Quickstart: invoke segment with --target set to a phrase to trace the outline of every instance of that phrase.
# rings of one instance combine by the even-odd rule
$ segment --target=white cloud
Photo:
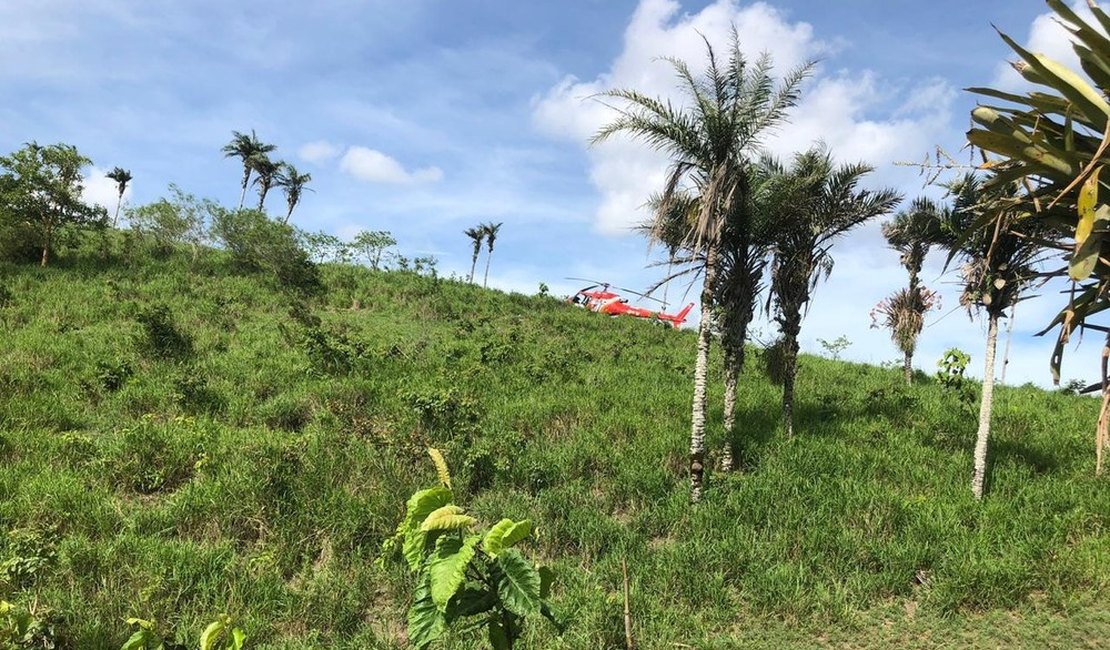
[[[320,140],[304,144],[296,151],[299,158],[313,164],[321,165],[330,161],[338,156],[342,153],[342,148],[327,141]]]
[[[437,182],[443,178],[442,170],[434,166],[408,171],[395,159],[377,150],[359,146],[352,146],[340,161],[340,169],[355,178],[366,182],[390,184],[407,184]]]
[[[1072,48],[1073,39],[1067,30],[1060,23],[1054,12],[1049,12],[1036,17],[1031,25],[1028,38],[1023,45],[1029,51],[1040,54],[1078,70],[1080,61]],[[996,75],[991,87],[1009,90],[1022,89],[1033,85],[1024,80],[1018,72],[1007,62],[1002,62],[997,67]],[[1077,0],[1071,4],[1071,9],[1086,21],[1093,25],[1098,24],[1085,1]],[[1017,54],[1013,53],[1012,60],[1018,60]],[[1009,34],[1017,41],[1016,34]]]
[[[112,215],[116,209],[119,195],[117,182],[106,177],[107,171],[93,166],[89,169],[85,177],[82,199],[85,203],[98,205],[104,207]],[[131,198],[133,184],[129,183],[125,190],[123,198],[124,204]]]
[[[687,61],[695,71],[703,66],[706,58],[704,36],[719,51],[726,46],[733,25],[741,35],[741,47],[750,59],[768,51],[772,56],[779,75],[809,60],[829,54],[835,47],[816,38],[809,23],[789,21],[784,14],[765,2],[743,5],[736,0],[717,0],[696,14],[679,14],[680,5],[673,0],[642,0],[624,34],[624,48],[606,73],[586,82],[569,75],[532,103],[535,126],[549,135],[584,143],[615,115],[596,95],[612,88],[630,88],[680,104],[685,99],[676,92],[674,69],[659,57],[674,57]],[[765,144],[775,154],[788,155],[823,138],[839,159],[883,165],[931,148],[946,130],[955,93],[947,83],[933,78],[910,90],[885,83],[870,71],[818,72],[786,125]],[[650,194],[660,188],[667,168],[667,158],[640,143],[618,138],[589,149],[590,180],[602,195],[594,218],[600,232],[620,233],[644,217],[642,207]],[[907,94],[911,97],[883,116],[879,108]]]

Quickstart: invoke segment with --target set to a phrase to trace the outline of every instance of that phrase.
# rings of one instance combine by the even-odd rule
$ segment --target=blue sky
[[[625,286],[644,287],[656,279],[645,241],[626,228],[645,215],[638,207],[658,182],[665,162],[637,144],[620,141],[590,150],[585,141],[608,116],[588,95],[617,85],[665,95],[673,88],[671,72],[656,56],[671,55],[701,63],[700,32],[723,46],[729,25],[736,24],[749,52],[771,51],[782,70],[813,57],[822,61],[793,120],[767,147],[785,156],[822,137],[842,160],[866,160],[877,167],[872,183],[898,187],[910,197],[925,192],[915,171],[891,163],[922,158],[935,144],[958,152],[975,98],[959,90],[967,85],[1018,85],[1003,65],[1008,53],[990,23],[1048,53],[1066,57],[1066,43],[1047,18],[1043,2],[937,0],[932,3],[748,1],[580,0],[565,2],[328,0],[314,3],[228,2],[213,0],[5,0],[0,5],[0,151],[11,151],[27,141],[72,143],[93,160],[88,195],[109,203],[113,190],[99,175],[118,164],[136,177],[127,200],[136,205],[162,197],[171,182],[194,194],[236,204],[242,168],[218,152],[233,130],[253,130],[315,180],[293,218],[299,227],[349,235],[361,229],[390,230],[407,256],[435,254],[444,273],[466,273],[471,254],[462,230],[480,221],[504,221],[493,259],[491,285],[532,293],[542,280],[560,294],[575,288],[564,276],[597,277]],[[803,331],[803,348],[819,352],[815,339],[847,335],[853,342],[845,357],[876,363],[898,356],[885,333],[868,329],[870,307],[905,282],[895,254],[884,247],[876,223],[841,241],[832,278],[819,289]],[[942,276],[940,255],[931,260],[925,279],[944,292],[944,308],[923,334],[917,366],[930,371],[943,351],[954,344],[972,353],[975,372],[981,375],[983,325],[956,309],[955,275]],[[1059,306],[1054,298],[1021,305],[1008,381],[1047,384],[1050,340],[1031,336]],[[1063,377],[1093,377],[1099,347],[1094,340],[1070,354]],[[274,194],[268,204],[273,213],[283,212],[281,196]]]

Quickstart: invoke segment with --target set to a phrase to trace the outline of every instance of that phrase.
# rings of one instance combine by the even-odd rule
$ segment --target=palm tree
[[[119,213],[122,203],[122,199],[128,185],[133,178],[130,171],[117,166],[109,173],[105,176],[117,183],[118,193],[117,207],[116,207],[113,219],[113,227],[117,227]]]
[[[468,278],[468,282],[473,282],[474,275],[481,247],[486,235],[486,233],[483,225],[479,225],[474,227],[464,230],[465,235],[471,238],[473,246],[472,257],[472,266]]]
[[[485,275],[483,284],[483,288],[487,287],[489,267],[495,242],[500,228],[503,224],[503,221],[496,224],[488,223],[481,225],[482,232],[485,237],[487,246],[487,261],[485,269]]]
[[[838,237],[869,220],[890,212],[902,199],[897,192],[887,189],[873,191],[857,189],[860,180],[874,169],[864,163],[836,165],[827,149],[819,147],[795,156],[792,169],[787,171],[771,160],[767,163],[787,180],[794,198],[794,217],[781,223],[774,247],[774,257],[771,270],[771,286],[775,307],[775,319],[782,335],[783,399],[782,407],[785,433],[789,437],[793,435],[793,412],[799,336],[802,319],[813,292],[822,275],[828,277],[832,269],[831,247]]]
[[[798,101],[801,83],[813,65],[806,64],[789,74],[778,87],[771,77],[772,60],[766,54],[751,66],[741,53],[738,33],[733,29],[728,59],[722,63],[707,40],[708,64],[703,74],[696,78],[684,61],[670,59],[690,104],[679,107],[665,100],[652,98],[630,89],[611,90],[602,95],[623,103],[616,118],[597,133],[591,141],[596,144],[624,132],[671,156],[672,164],[656,210],[657,219],[667,214],[686,188],[697,197],[699,208],[691,223],[686,245],[703,271],[701,297],[702,315],[699,326],[692,407],[690,458],[691,501],[699,502],[702,490],[705,459],[706,385],[711,334],[711,315],[720,263],[723,224],[747,206],[749,188],[746,170],[749,159],[767,133],[785,121],[786,112]]]
[[[245,201],[245,196],[253,169],[251,161],[260,155],[264,156],[276,149],[275,145],[263,143],[258,139],[253,129],[249,136],[234,130],[232,140],[226,145],[222,149],[226,157],[235,157],[240,159],[243,165],[244,172],[241,185],[242,190],[239,208],[241,210]]]
[[[993,179],[988,181],[970,172],[947,186],[954,197],[953,209],[944,224],[942,243],[963,262],[961,272],[964,282],[961,303],[970,310],[976,308],[985,310],[988,320],[984,372],[974,458],[972,490],[976,499],[982,499],[985,487],[999,319],[1020,300],[1038,274],[1036,267],[1044,254],[1045,244],[1059,239],[1054,234],[1056,227],[1046,220],[1028,218],[1019,186],[1013,183],[1001,183]],[[979,227],[985,218],[996,225],[992,230]]]
[[[255,156],[250,159],[250,168],[255,172],[256,176],[253,183],[259,187],[259,196],[258,211],[264,211],[264,203],[269,190],[271,189],[277,180],[280,171],[284,163],[272,161],[266,154],[262,153]]]
[[[914,200],[909,209],[899,213],[890,221],[883,224],[882,231],[890,246],[900,254],[900,261],[907,271],[909,278],[908,287],[900,290],[880,303],[872,313],[873,328],[880,322],[890,330],[892,338],[904,355],[903,370],[907,385],[912,384],[913,376],[912,361],[917,339],[923,329],[925,313],[939,305],[938,295],[920,285],[919,275],[930,248],[938,242],[944,213],[932,199],[922,197]]]
[[[313,191],[305,186],[311,181],[311,173],[300,174],[292,164],[282,162],[276,177],[276,185],[282,188],[288,204],[288,211],[283,223],[287,224],[294,209],[299,204],[303,190]]]

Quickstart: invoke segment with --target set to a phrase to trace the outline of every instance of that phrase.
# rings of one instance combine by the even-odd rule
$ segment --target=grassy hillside
[[[483,522],[530,517],[540,528],[527,550],[558,568],[555,602],[572,625],[560,639],[542,625],[529,626],[524,648],[623,648],[621,559],[628,562],[636,636],[641,648],[871,646],[1100,647],[1110,636],[1110,485],[1092,477],[1095,401],[1025,388],[1002,388],[996,398],[991,495],[978,505],[968,490],[976,410],[930,381],[906,390],[895,371],[804,356],[799,384],[798,437],[788,442],[779,435],[777,391],[761,374],[756,356],[741,388],[740,473],[712,475],[703,505],[689,507],[684,475],[694,337],[639,321],[604,319],[549,299],[507,295],[432,277],[339,267],[324,268],[328,295],[305,309],[255,277],[230,274],[219,262],[173,257],[139,267],[0,268],[0,475],[0,596],[34,612],[61,648],[118,648],[128,636],[127,616],[151,617],[181,642],[192,642],[205,624],[224,611],[236,617],[254,648],[402,648],[411,578],[401,566],[375,567],[381,541],[393,532],[409,493],[436,481],[423,447],[440,446],[453,467],[461,501]],[[720,381],[715,382],[712,442],[720,447]],[[449,648],[480,648],[480,635],[452,638]]]

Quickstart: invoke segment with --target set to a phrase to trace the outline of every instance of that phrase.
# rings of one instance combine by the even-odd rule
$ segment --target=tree
[[[464,230],[464,234],[472,240],[473,247],[472,254],[472,266],[468,278],[468,282],[473,282],[474,275],[481,247],[486,235],[483,225],[479,225],[474,227]]]
[[[980,309],[986,312],[988,325],[979,418],[974,455],[972,490],[976,499],[982,499],[985,487],[999,320],[1016,304],[1038,275],[1037,265],[1043,255],[1042,243],[1055,237],[1051,223],[1026,218],[1021,205],[1020,186],[1012,182],[1007,185],[987,184],[981,176],[968,174],[948,185],[954,196],[954,206],[944,224],[943,243],[962,264],[960,271],[965,283],[960,302],[970,310]],[[998,229],[991,231],[975,228],[985,218],[995,221]]]
[[[275,150],[275,145],[263,143],[258,139],[253,129],[249,136],[234,130],[232,140],[226,145],[222,149],[226,157],[232,157],[239,158],[243,165],[243,178],[241,183],[242,191],[239,205],[239,209],[243,208],[247,188],[250,183],[250,177],[253,171],[252,160],[260,155],[265,155]]]
[[[771,78],[772,61],[766,54],[751,66],[740,51],[739,34],[733,29],[728,59],[721,62],[707,40],[708,64],[704,72],[696,78],[684,61],[670,59],[689,105],[681,106],[628,89],[609,90],[603,96],[623,103],[616,118],[600,130],[592,140],[595,144],[626,133],[671,156],[671,166],[655,215],[662,219],[686,190],[695,195],[701,208],[693,215],[686,246],[702,270],[701,306],[692,405],[690,461],[691,501],[698,502],[702,491],[705,459],[706,391],[708,360],[711,341],[711,312],[717,289],[716,282],[720,268],[722,224],[747,205],[749,190],[746,169],[763,136],[785,121],[786,112],[798,101],[801,83],[812,67],[809,63],[791,72],[779,85]]]
[[[900,253],[900,260],[908,274],[908,286],[885,299],[872,311],[873,328],[881,324],[890,330],[892,338],[904,356],[903,365],[904,378],[908,386],[913,382],[912,361],[917,339],[923,329],[925,313],[939,306],[939,295],[920,285],[919,275],[930,248],[939,241],[942,222],[942,211],[933,200],[921,197],[914,200],[909,209],[899,213],[891,220],[883,224],[882,231],[890,247]]]
[[[159,255],[171,253],[177,246],[186,245],[191,249],[194,262],[199,255],[201,248],[207,241],[207,232],[206,227],[214,215],[221,211],[217,203],[209,199],[199,199],[193,195],[184,192],[172,183],[169,187],[171,198],[164,197],[153,203],[129,209],[127,215],[128,222],[132,230],[142,239],[150,239]]]
[[[13,227],[33,241],[40,253],[40,266],[47,266],[59,229],[67,226],[102,225],[106,223],[107,213],[103,207],[87,205],[82,199],[83,183],[82,168],[92,163],[72,145],[58,144],[42,146],[32,142],[8,156],[0,157],[0,214]]]
[[[358,257],[366,260],[374,270],[380,269],[381,261],[387,250],[398,243],[389,231],[360,231],[352,241],[351,247]]]
[[[481,227],[486,240],[487,248],[487,260],[483,285],[484,288],[488,286],[488,277],[489,269],[495,242],[499,231],[503,223],[496,224],[490,223],[483,224]]]
[[[276,185],[282,188],[287,201],[288,211],[283,223],[288,223],[294,208],[299,204],[303,190],[313,191],[305,186],[311,181],[311,173],[300,174],[292,164],[282,162],[276,177]]]
[[[785,433],[789,437],[793,435],[793,409],[801,322],[813,292],[822,276],[828,277],[832,270],[831,247],[837,238],[869,220],[890,212],[901,200],[898,193],[890,189],[872,190],[858,189],[859,182],[874,169],[864,163],[836,165],[827,149],[820,147],[796,155],[791,170],[786,170],[773,160],[766,163],[786,182],[793,197],[793,217],[780,223],[774,247],[774,256],[771,268],[771,285],[775,315],[782,337],[783,396],[782,407]]]
[[[123,196],[129,183],[133,178],[130,171],[117,166],[110,173],[106,174],[106,177],[117,182],[118,194],[117,206],[114,214],[112,226],[116,227],[118,223],[118,218]]]
[[[970,91],[993,99],[996,106],[979,106],[972,111],[973,128],[967,134],[969,142],[984,151],[985,162],[997,173],[984,183],[984,189],[1020,181],[1019,203],[1004,211],[988,211],[974,229],[1000,234],[1011,213],[1022,214],[1032,221],[1050,223],[1059,228],[1060,238],[1075,242],[1042,242],[1044,251],[1062,251],[1071,256],[1067,267],[1046,274],[1076,283],[1062,309],[1041,334],[1058,327],[1057,341],[1050,364],[1054,380],[1058,384],[1065,347],[1076,328],[1107,329],[1095,323],[1097,315],[1110,308],[1110,204],[1106,199],[1106,182],[1099,179],[1110,160],[1110,150],[1105,146],[1110,118],[1110,106],[1104,93],[1110,86],[1110,41],[1105,34],[1110,16],[1094,2],[1087,3],[1096,23],[1087,23],[1061,0],[1048,0],[1048,4],[1072,37],[1071,43],[1084,75],[1044,55],[1028,51],[1004,33],[1000,36],[1020,58],[1014,67],[1038,89],[1024,94],[974,87]],[[1096,474],[1101,473],[1104,447],[1110,438],[1110,370],[1106,360],[1110,352],[1110,332],[1103,350],[1102,376],[1094,388],[1102,388],[1102,405],[1096,428]]]
[[[253,183],[259,187],[259,202],[257,210],[264,213],[264,205],[267,194],[277,181],[280,172],[284,163],[280,161],[275,162],[263,153],[252,157],[250,161],[251,169],[255,172],[256,176]]]

